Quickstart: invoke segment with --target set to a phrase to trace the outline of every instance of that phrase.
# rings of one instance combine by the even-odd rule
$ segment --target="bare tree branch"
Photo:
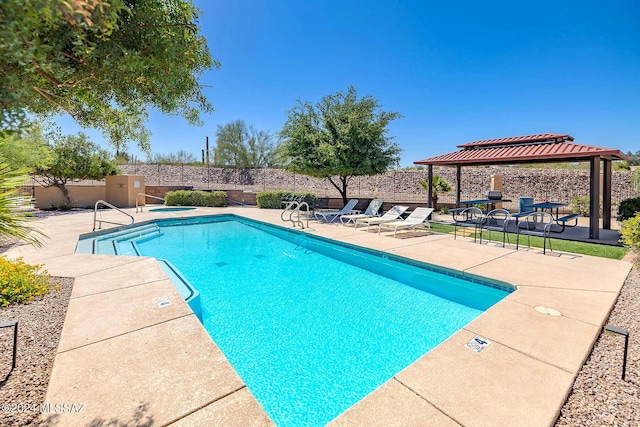
[[[75,118],[75,115],[66,107],[60,103],[53,99],[53,97],[48,93],[39,87],[33,86],[33,88],[37,93],[50,102],[56,105],[61,108],[68,113],[71,117]]]

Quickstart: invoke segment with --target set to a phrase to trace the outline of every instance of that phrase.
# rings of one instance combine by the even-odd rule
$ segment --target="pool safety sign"
[[[484,350],[491,342],[481,337],[476,335],[476,336],[465,344],[465,348],[466,347],[476,352],[480,352]]]

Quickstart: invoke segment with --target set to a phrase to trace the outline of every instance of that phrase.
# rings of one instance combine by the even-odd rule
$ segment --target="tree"
[[[57,129],[53,129],[46,123],[42,121],[33,121],[26,126],[20,132],[0,133],[0,158],[4,164],[14,171],[23,168],[31,169],[35,167],[47,167],[50,163],[51,159],[51,155],[46,141],[57,133]]]
[[[435,174],[432,178],[431,196],[432,194],[433,205],[434,211],[437,211],[437,203],[439,194],[445,193],[450,191],[454,188],[445,179]],[[428,192],[429,188],[428,180],[426,179],[419,182],[423,189]]]
[[[108,152],[89,140],[85,134],[80,133],[76,135],[67,135],[58,138],[49,145],[53,159],[50,166],[43,168],[38,167],[34,169],[35,178],[46,187],[54,186],[60,189],[63,194],[65,206],[71,206],[71,202],[66,184],[70,182],[76,182],[89,179],[94,180],[102,180],[105,176],[117,173],[117,165],[110,157]]]
[[[165,114],[183,116],[190,124],[200,124],[199,111],[212,112],[212,107],[205,97],[197,79],[206,70],[220,65],[212,60],[205,38],[200,34],[197,22],[200,12],[189,0],[3,0],[0,4],[0,76],[0,129],[15,129],[22,125],[27,112],[42,116],[68,112],[81,126],[100,128],[118,151],[125,151],[127,141],[137,141],[143,150],[148,149],[148,132],[143,125],[147,117],[147,109],[150,105]]]
[[[384,172],[391,166],[398,163],[400,149],[388,135],[387,125],[393,120],[402,116],[396,112],[387,112],[380,110],[381,105],[375,98],[368,96],[358,99],[356,89],[350,86],[347,91],[326,96],[314,106],[308,102],[298,101],[298,105],[289,111],[287,120],[280,134],[283,140],[283,155],[289,162],[286,168],[294,172],[320,178],[326,178],[340,193],[345,205],[347,201],[347,190],[350,179],[354,176],[376,175]]]
[[[631,183],[636,192],[640,192],[640,169],[636,169],[631,173],[630,178]]]
[[[243,120],[237,120],[223,126],[218,125],[216,136],[217,140],[216,145],[213,150],[214,165],[219,166],[228,166],[250,168],[275,167],[280,164],[278,153],[278,145],[273,142],[273,135],[265,131],[255,129],[253,126],[247,126]]]
[[[636,166],[640,165],[640,150],[639,150],[634,153],[630,152],[632,151],[627,152],[627,156],[631,159],[627,163],[631,166]]]
[[[198,163],[196,156],[194,154],[187,152],[183,150],[179,150],[179,151],[175,153],[171,152],[167,154],[162,154],[156,153],[149,156],[147,161],[148,163],[165,164],[193,164]]]

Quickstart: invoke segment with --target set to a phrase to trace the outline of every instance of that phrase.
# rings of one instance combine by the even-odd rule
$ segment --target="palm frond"
[[[32,244],[36,246],[43,246],[42,237],[46,237],[41,231],[29,224],[29,221],[33,218],[29,210],[34,205],[31,197],[24,195],[20,193],[20,187],[28,180],[27,169],[22,169],[14,170],[4,163],[0,163],[0,239],[6,241],[12,239],[18,239]]]

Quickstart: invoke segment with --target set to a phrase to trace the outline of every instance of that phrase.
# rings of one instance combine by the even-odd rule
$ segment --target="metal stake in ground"
[[[625,342],[623,360],[622,374],[622,378],[624,381],[626,370],[626,364],[628,348],[629,334],[628,330],[615,326],[607,325],[605,328],[606,331],[612,332],[616,334],[623,335],[625,338]]]

